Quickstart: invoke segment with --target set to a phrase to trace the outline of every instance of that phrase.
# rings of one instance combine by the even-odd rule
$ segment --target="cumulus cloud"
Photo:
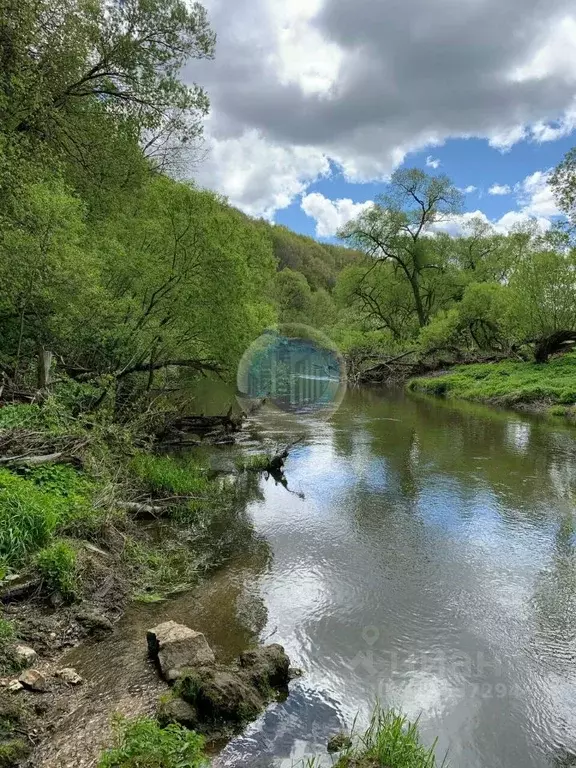
[[[523,211],[530,215],[544,217],[548,218],[560,215],[561,211],[559,210],[553,195],[552,189],[549,185],[549,179],[552,171],[550,169],[546,171],[538,171],[528,176],[521,182],[515,186],[515,191],[517,195]]]
[[[440,145],[450,137],[484,137],[503,152],[525,137],[545,142],[566,134],[576,122],[576,110],[571,96],[576,79],[576,49],[571,44],[576,26],[573,0],[475,0],[467,2],[416,0],[393,4],[367,0],[291,0],[205,0],[219,39],[215,61],[191,61],[183,73],[188,82],[197,81],[206,86],[212,100],[212,118],[209,125],[210,173],[200,171],[219,191],[235,190],[234,201],[247,210],[271,213],[299,195],[317,174],[324,175],[329,158],[351,181],[385,180],[410,152]],[[262,151],[267,180],[260,193],[255,191],[256,172],[252,167],[254,144]],[[282,157],[277,169],[269,159]],[[240,178],[246,165],[248,180]],[[246,150],[252,161],[243,161]],[[314,158],[307,168],[306,157]]]
[[[316,234],[320,237],[334,237],[339,229],[366,209],[373,205],[373,201],[368,201],[361,203],[355,203],[350,199],[344,198],[332,200],[319,193],[315,192],[302,197],[301,208],[307,215],[316,220]]]
[[[549,230],[552,225],[552,219],[561,214],[555,202],[552,190],[548,183],[551,170],[534,172],[515,185],[513,191],[516,197],[517,209],[509,211],[497,219],[490,220],[485,213],[479,210],[449,217],[446,221],[438,222],[433,229],[437,231],[444,231],[456,236],[464,233],[470,221],[478,218],[492,226],[496,232],[505,234],[520,226],[533,221],[542,232]],[[508,188],[505,194],[512,193],[512,189]],[[503,194],[501,192],[490,194]]]
[[[506,195],[510,194],[512,190],[509,185],[501,185],[495,182],[488,190],[488,194],[495,196]]]
[[[471,194],[477,191],[477,187],[473,185],[469,185],[467,186],[462,188],[458,188],[458,192],[459,191],[464,194]]]
[[[441,164],[440,160],[429,155],[426,159],[426,166],[434,169],[438,169],[439,168]]]

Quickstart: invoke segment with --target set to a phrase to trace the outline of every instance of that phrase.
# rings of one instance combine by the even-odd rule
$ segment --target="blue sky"
[[[491,220],[496,221],[511,210],[521,210],[522,204],[517,202],[518,193],[513,190],[526,178],[537,172],[544,172],[556,166],[570,149],[576,145],[576,132],[553,142],[539,143],[533,140],[521,141],[505,152],[490,146],[487,140],[477,139],[459,139],[447,140],[444,145],[430,148],[408,155],[400,167],[417,167],[429,173],[446,173],[460,189],[464,190],[473,186],[475,190],[464,194],[464,210],[473,212],[480,209]],[[336,165],[331,165],[331,175],[311,184],[306,190],[306,194],[317,192],[331,200],[347,198],[358,204],[372,199],[386,190],[386,182],[349,183]],[[278,210],[274,217],[275,222],[312,237],[316,237],[316,220],[305,213],[302,208],[302,196],[298,196],[288,207]],[[495,185],[509,188],[509,193],[495,195],[488,192]],[[426,162],[428,158],[441,163],[437,168],[428,166]],[[334,237],[320,237],[317,239],[338,242]]]
[[[339,227],[379,194],[396,168],[413,166],[447,174],[461,188],[477,188],[466,196],[466,213],[446,223],[446,230],[458,235],[474,213],[504,233],[532,218],[545,230],[558,213],[547,182],[549,172],[576,142],[576,8],[574,0],[314,0],[203,0],[218,38],[214,61],[191,61],[184,70],[185,81],[202,83],[211,100],[211,112],[206,124],[206,157],[193,173],[198,184],[217,191],[245,212],[320,238],[332,238]]]

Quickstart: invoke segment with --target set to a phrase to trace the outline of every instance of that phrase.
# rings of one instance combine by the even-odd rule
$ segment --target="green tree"
[[[422,328],[430,321],[431,312],[423,294],[422,283],[427,270],[443,269],[431,256],[435,254],[426,241],[433,225],[459,212],[462,204],[462,195],[446,176],[430,176],[418,169],[397,170],[392,176],[389,193],[379,197],[374,206],[363,212],[340,231],[340,237],[376,260],[391,263],[410,287],[418,323]]]
[[[550,251],[532,253],[530,258],[523,260],[510,280],[508,287],[508,309],[507,320],[512,336],[519,343],[534,343],[536,347],[536,357],[543,363],[551,353],[571,342],[576,341],[576,252],[572,251],[566,253]]]
[[[281,322],[288,323],[309,323],[312,307],[312,293],[309,285],[304,275],[299,272],[289,269],[283,269],[276,275],[276,299],[278,304]]]

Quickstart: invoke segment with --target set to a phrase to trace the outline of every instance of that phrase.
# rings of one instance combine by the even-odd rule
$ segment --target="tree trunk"
[[[48,388],[50,384],[50,377],[53,358],[53,353],[42,349],[39,351],[38,368],[38,377],[37,381],[38,385],[38,389],[42,391]]]
[[[576,331],[562,330],[553,333],[548,336],[541,339],[536,343],[535,350],[535,359],[537,363],[546,363],[551,355],[560,351],[569,351],[576,343]]]
[[[428,320],[425,312],[420,292],[417,273],[409,278],[414,297],[416,310],[420,328],[426,327]]]

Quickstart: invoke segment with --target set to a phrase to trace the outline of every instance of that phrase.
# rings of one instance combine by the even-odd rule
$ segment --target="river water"
[[[290,765],[304,754],[317,753],[340,722],[365,721],[376,697],[420,720],[422,736],[430,744],[438,735],[438,756],[447,754],[451,765],[469,768],[535,768],[576,765],[576,678],[576,561],[575,550],[576,432],[567,427],[469,404],[457,404],[365,389],[350,392],[330,422],[291,425],[307,435],[306,442],[292,451],[285,470],[292,493],[271,481],[262,481],[263,498],[248,506],[257,532],[268,540],[273,555],[268,569],[257,578],[257,587],[268,614],[262,636],[283,643],[294,662],[307,672],[286,702],[274,708],[242,738],[231,744],[221,757],[223,765]]]
[[[140,666],[136,680],[149,685],[154,673],[145,665],[144,630],[154,621],[172,618],[204,631],[222,658],[234,657],[252,637],[281,643],[305,675],[293,683],[287,701],[273,705],[244,735],[231,742],[216,759],[219,766],[288,767],[305,755],[323,753],[328,736],[357,719],[358,728],[366,722],[375,698],[419,720],[423,739],[430,744],[438,737],[437,753],[455,768],[534,768],[576,766],[576,686],[576,574],[574,502],[576,487],[576,431],[566,426],[508,412],[417,397],[394,391],[351,390],[330,420],[275,418],[263,412],[255,425],[266,440],[303,438],[286,461],[287,488],[263,476],[245,503],[251,541],[200,591],[157,606],[140,606],[121,623],[112,648],[100,643],[87,661],[86,651],[74,650],[71,660],[88,679],[98,677],[104,698],[110,686],[106,669],[118,680],[128,673],[134,683],[134,658]],[[265,544],[268,555],[255,554],[254,539]],[[231,459],[225,451],[211,458],[225,465]]]

